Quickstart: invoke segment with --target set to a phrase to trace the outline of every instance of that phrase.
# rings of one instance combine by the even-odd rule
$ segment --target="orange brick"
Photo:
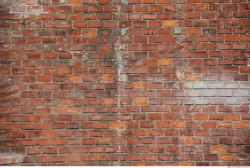
[[[210,147],[210,151],[213,153],[225,153],[227,151],[227,147],[222,145],[213,145]]]
[[[124,122],[118,121],[117,122],[113,122],[110,124],[110,128],[116,129],[120,129],[124,128]]]
[[[77,83],[81,82],[81,76],[69,76],[68,79],[68,81],[73,83]]]
[[[227,114],[229,115],[225,115],[225,119],[228,120],[240,120],[240,114]]]
[[[103,99],[103,104],[108,105],[115,105],[116,104],[116,100],[111,98],[107,98]]]
[[[220,160],[225,161],[230,161],[234,160],[234,155],[232,154],[223,154],[219,155]]]
[[[83,30],[82,34],[85,36],[96,36],[97,34],[97,29],[86,29],[88,30]]]
[[[99,78],[100,82],[103,83],[112,83],[113,81],[113,76],[112,75],[108,75],[104,74],[106,75],[101,75]]]
[[[196,81],[201,79],[201,75],[193,74],[186,74],[186,80],[191,81]]]
[[[240,72],[243,73],[250,73],[250,66],[244,66],[240,67]]]
[[[208,119],[208,115],[207,114],[199,113],[200,114],[195,114],[194,117],[196,120],[207,120]]]
[[[147,166],[145,162],[137,162],[133,164],[136,166]]]
[[[133,104],[136,105],[147,105],[149,102],[148,98],[144,97],[138,97],[133,99]]]
[[[240,129],[245,129],[249,128],[249,122],[236,122],[238,123],[234,123],[234,127]]]
[[[173,121],[171,124],[172,127],[175,128],[185,128],[186,127],[186,123],[183,121]]]
[[[179,162],[179,166],[194,166],[194,163],[192,162]]]
[[[183,139],[186,141],[183,141],[187,144],[197,144],[201,143],[201,139],[192,137],[188,137]]]
[[[81,0],[68,0],[68,2],[67,0],[68,4],[81,4]]]
[[[133,89],[142,89],[146,88],[146,84],[142,82],[134,82],[131,84]]]
[[[234,125],[230,122],[219,122],[218,125],[219,128],[232,128],[233,126]]]
[[[164,20],[166,21],[162,21],[163,28],[164,27],[176,27],[178,24],[178,22],[174,20]]]
[[[172,59],[160,59],[162,60],[158,60],[158,65],[167,66],[168,66],[172,65],[173,61]]]

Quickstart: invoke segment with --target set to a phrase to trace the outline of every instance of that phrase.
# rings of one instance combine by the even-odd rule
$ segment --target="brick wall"
[[[249,0],[244,0],[0,0],[0,154],[0,164],[41,165],[250,165],[250,57]],[[9,158],[18,155],[19,159]]]

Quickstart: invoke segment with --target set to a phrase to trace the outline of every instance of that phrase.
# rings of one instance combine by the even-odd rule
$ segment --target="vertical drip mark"
[[[174,0],[173,4],[176,8],[175,14],[174,18],[175,18],[178,24],[176,24],[178,25],[173,27],[173,35],[176,39],[176,44],[177,48],[176,53],[176,58],[178,59],[182,57],[182,55],[181,55],[184,49],[184,45],[183,42],[185,41],[186,35],[182,32],[185,32],[182,27],[181,23],[180,12],[180,8],[179,10],[180,3],[184,3],[182,1],[178,0]],[[183,81],[185,81],[185,68],[182,67],[183,65],[180,67],[176,66],[176,70],[175,75],[177,79],[176,82],[177,80],[178,89],[181,91],[183,88]],[[180,143],[179,143],[183,137],[179,136],[182,134],[178,133],[180,134],[177,137],[177,141],[176,145],[178,145],[181,149],[183,145]],[[184,103],[183,99],[179,100],[178,96],[176,99],[177,103],[177,105],[184,105]],[[184,116],[185,116],[185,114],[181,114]],[[185,127],[184,129],[186,129]]]
[[[179,45],[183,50],[183,48],[182,44],[186,37],[182,32],[183,32],[182,27],[181,28],[180,23],[178,23],[178,26],[174,27],[173,28],[173,34],[175,35],[173,35],[176,39],[177,45]],[[185,79],[185,74],[181,71],[183,71],[183,69],[179,69],[177,66],[176,75],[177,79],[181,81]],[[175,0],[174,3],[175,7],[176,5],[176,9],[175,20],[176,18],[179,22],[180,21],[179,18],[179,5],[180,1],[179,0]],[[181,50],[176,50],[176,54],[178,58],[181,57]]]
[[[179,0],[175,0],[174,3],[174,4],[176,7],[175,20],[176,18],[178,22],[178,26],[173,27],[173,35],[176,39],[177,44],[178,46],[176,47],[181,48],[176,50],[176,54],[177,58],[181,57],[181,53],[183,49],[183,43],[186,37],[183,33],[183,30],[180,24],[180,19],[179,17],[180,13],[179,6],[180,2]],[[183,71],[183,68],[178,68],[177,66],[176,75],[178,81],[182,81],[185,80],[185,75]],[[179,88],[181,89],[180,86],[180,82],[179,84]]]
[[[117,108],[118,122],[121,122],[122,102],[121,104],[122,99],[125,95],[125,83],[127,80],[127,76],[124,72],[125,61],[123,58],[126,53],[127,47],[128,46],[121,41],[127,38],[125,37],[128,29],[124,28],[119,28],[117,32],[119,33],[116,38],[114,44],[113,49],[114,47],[114,53],[117,66]],[[121,161],[122,145],[123,139],[121,142],[122,136],[122,131],[124,131],[124,124],[123,127],[116,128],[116,135],[119,141],[118,144],[118,148],[117,153],[119,154],[118,161],[114,163],[114,165],[119,166],[121,166]],[[124,2],[123,0],[121,5],[118,5],[117,11],[117,15],[120,15],[121,13],[121,6]]]

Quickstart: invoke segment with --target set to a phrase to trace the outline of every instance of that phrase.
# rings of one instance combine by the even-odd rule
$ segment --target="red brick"
[[[248,104],[249,80],[249,41],[248,28],[250,23],[248,17],[249,4],[242,0],[218,2],[214,0],[205,1],[197,0],[178,1],[168,0],[21,0],[11,4],[8,0],[2,0],[0,4],[0,40],[0,129],[0,161],[7,165],[71,165],[88,166],[110,165],[177,166],[181,165],[198,166],[248,166],[249,142],[249,108]],[[25,156],[21,162],[9,157],[9,154]],[[7,161],[2,156],[8,155]]]

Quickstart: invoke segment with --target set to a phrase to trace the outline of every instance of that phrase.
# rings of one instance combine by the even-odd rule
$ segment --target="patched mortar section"
[[[214,105],[222,104],[225,105],[250,105],[250,82],[246,81],[193,81],[191,82],[186,82],[185,85],[184,95],[189,98],[189,100],[192,104],[205,105],[209,104]]]

